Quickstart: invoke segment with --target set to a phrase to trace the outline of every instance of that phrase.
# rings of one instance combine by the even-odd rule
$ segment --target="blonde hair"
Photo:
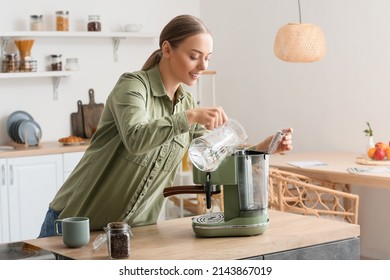
[[[142,70],[147,70],[153,67],[159,63],[161,59],[162,55],[161,49],[163,42],[167,41],[172,48],[176,48],[180,43],[189,37],[201,33],[207,33],[212,34],[202,21],[198,18],[194,16],[188,15],[181,15],[172,19],[163,29],[160,35],[159,42],[159,46],[160,48],[153,52],[143,65]]]

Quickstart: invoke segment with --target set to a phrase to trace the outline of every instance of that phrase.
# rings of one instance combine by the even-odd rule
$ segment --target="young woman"
[[[100,230],[110,222],[117,221],[126,222],[133,226],[138,226],[156,223],[165,201],[161,191],[172,184],[178,166],[192,139],[226,123],[228,118],[222,107],[197,108],[194,98],[183,88],[182,84],[193,86],[207,66],[212,53],[213,41],[210,32],[200,19],[189,15],[182,15],[174,18],[165,26],[160,35],[159,47],[146,62],[141,71],[122,74],[108,98],[98,127],[85,154],[78,165],[51,202],[39,237],[54,236],[54,219],[74,216],[82,216],[89,217],[91,230]],[[291,150],[291,129],[287,129],[283,140],[279,146],[277,152]],[[257,150],[266,150],[271,140],[272,135],[256,146]]]

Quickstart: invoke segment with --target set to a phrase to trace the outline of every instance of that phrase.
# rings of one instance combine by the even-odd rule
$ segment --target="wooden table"
[[[261,235],[246,237],[196,238],[191,225],[191,217],[162,221],[155,225],[132,228],[134,236],[131,240],[131,255],[129,259],[139,260],[162,259],[178,260],[195,259],[203,260],[214,259],[234,259],[257,258],[263,259],[267,255],[271,256],[276,253],[290,252],[299,249],[305,250],[314,246],[318,255],[308,255],[306,251],[304,255],[314,259],[325,256],[324,249],[318,251],[319,245],[327,246],[348,240],[348,246],[352,244],[352,248],[341,248],[348,252],[354,251],[352,258],[360,257],[359,243],[360,229],[359,225],[355,225],[308,216],[304,216],[270,210],[270,224],[268,230]],[[106,244],[97,252],[92,251],[92,242],[100,232],[92,232],[89,245],[75,249],[67,248],[63,243],[61,237],[52,237],[24,241],[27,243],[55,253],[66,258],[91,260],[108,259],[108,253]],[[339,252],[340,248],[334,249],[329,255],[334,256],[334,251]],[[295,255],[288,255],[292,258],[300,258]],[[279,259],[282,255],[277,255]]]
[[[332,152],[334,153],[298,153],[291,152],[279,155],[272,155],[270,158],[270,166],[284,170],[299,173],[314,178],[352,185],[379,188],[390,189],[390,172],[376,173],[350,173],[346,170],[351,167],[361,167],[380,168],[380,166],[363,165],[356,163],[356,159],[362,155],[354,153]],[[287,163],[292,161],[318,161],[326,163],[327,165],[301,168],[289,164]]]

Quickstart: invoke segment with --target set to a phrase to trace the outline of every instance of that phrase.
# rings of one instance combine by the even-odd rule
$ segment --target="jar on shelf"
[[[88,18],[87,30],[90,32],[97,32],[101,31],[102,26],[101,25],[100,16],[98,15],[89,15]]]
[[[68,71],[78,71],[80,69],[79,66],[78,62],[78,58],[68,58],[66,59],[65,70]]]
[[[59,31],[69,31],[69,11],[56,11],[56,30]]]
[[[44,30],[44,26],[43,15],[31,15],[30,18],[30,31],[42,31]]]
[[[50,55],[50,67],[51,71],[62,71],[62,54],[52,54],[54,55]]]
[[[2,63],[2,72],[6,73],[17,72],[18,72],[19,68],[17,58],[17,53],[12,53],[8,54],[5,54]]]
[[[36,72],[37,70],[37,60],[34,60],[30,58],[26,59],[25,59],[21,61],[20,60],[20,64],[19,71],[22,72]]]

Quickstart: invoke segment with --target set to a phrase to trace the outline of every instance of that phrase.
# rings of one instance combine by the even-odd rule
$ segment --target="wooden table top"
[[[272,155],[270,158],[270,166],[284,170],[294,172],[318,179],[347,184],[368,187],[390,189],[390,172],[356,173],[351,173],[346,170],[351,167],[364,168],[383,168],[383,166],[368,165],[364,165],[356,163],[357,159],[363,155],[355,153],[332,152],[334,153],[323,152],[318,153],[299,153],[289,152],[281,155]],[[293,161],[319,161],[327,164],[326,165],[305,167],[296,167],[287,163]]]
[[[270,227],[261,235],[246,237],[197,238],[192,230],[191,217],[162,221],[155,225],[132,228],[134,236],[131,240],[131,254],[129,259],[140,260],[177,260],[196,259],[200,260],[215,259],[240,259],[325,243],[356,237],[360,237],[360,226],[352,224],[313,217],[270,210]],[[66,248],[60,236],[24,241],[27,243],[72,259],[96,260],[108,259],[107,245],[105,244],[95,253],[92,249],[92,242],[102,232],[91,232],[91,238],[89,244],[81,248]]]
[[[15,148],[12,150],[0,150],[0,158],[12,158],[17,157],[36,156],[43,155],[56,154],[76,152],[84,152],[87,148],[89,143],[89,139],[87,139],[84,144],[72,145],[64,145],[60,143],[55,141],[49,142],[43,142],[36,146],[26,146],[22,144],[11,144],[9,145]]]

